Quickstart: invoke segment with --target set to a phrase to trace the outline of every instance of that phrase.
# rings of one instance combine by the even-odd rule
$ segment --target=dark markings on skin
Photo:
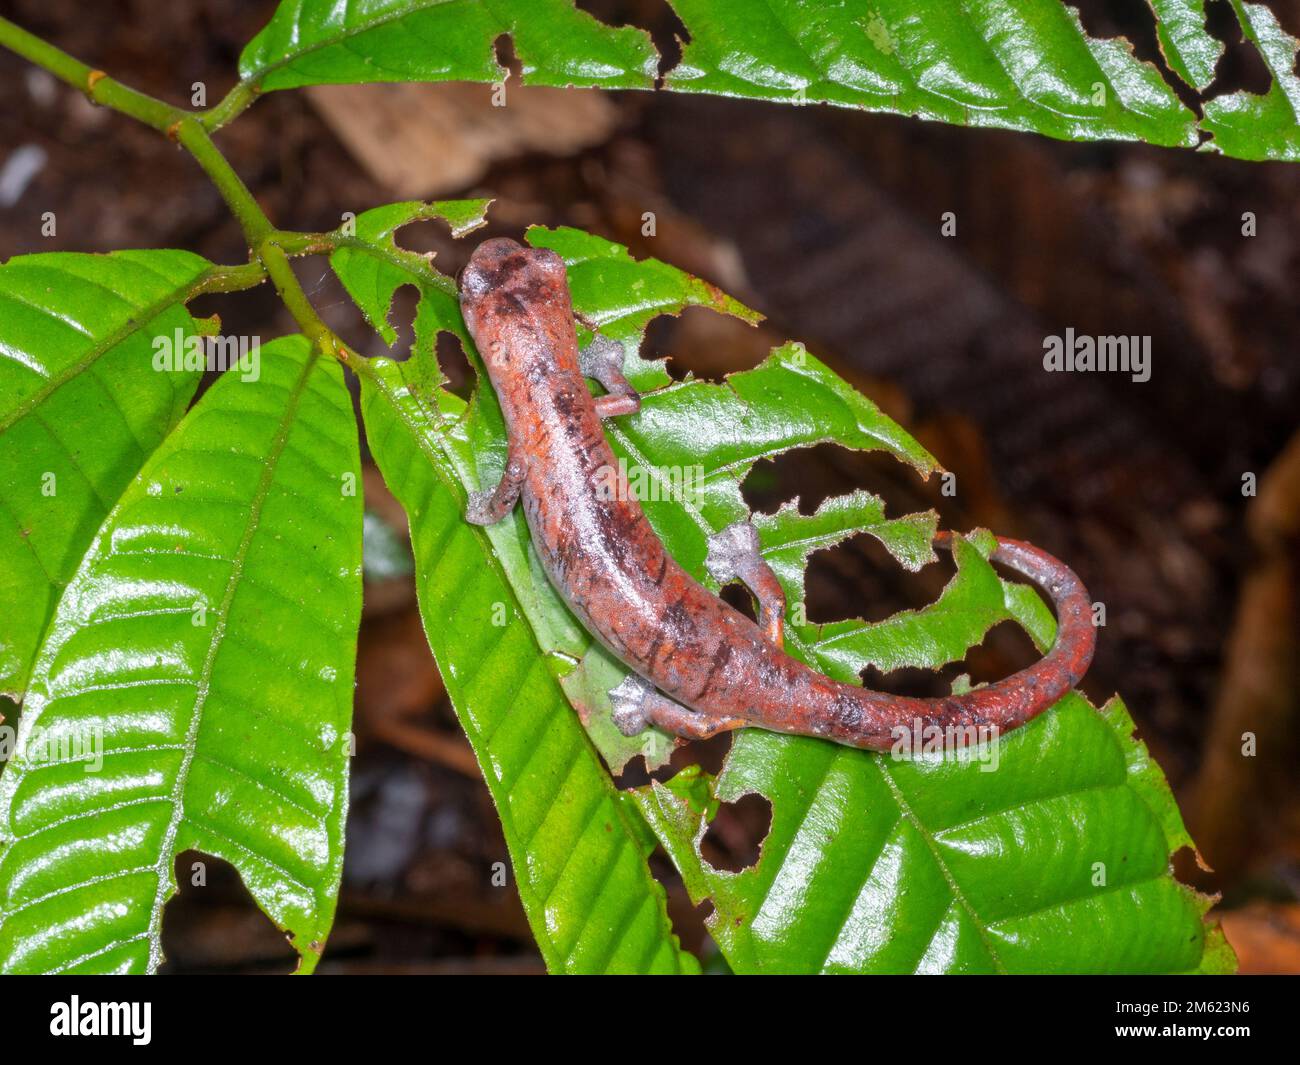
[[[574,409],[574,396],[566,390],[560,390],[555,393],[552,401],[556,411],[560,416],[566,419],[570,418]]]
[[[653,666],[657,658],[663,643],[665,635],[663,631],[657,631],[650,646],[644,656],[643,660],[643,664],[647,666]]]
[[[728,727],[736,718],[782,731],[830,737],[850,745],[888,751],[893,728],[910,728],[917,719],[942,726],[971,722],[1013,729],[1055,702],[1086,673],[1096,638],[1085,588],[1062,563],[1028,544],[999,538],[992,556],[1051,592],[1059,623],[1056,644],[1041,661],[1014,676],[938,701],[886,695],[835,682],[781,652],[753,622],[701,586],[670,558],[635,498],[606,499],[595,490],[596,471],[619,466],[579,367],[576,335],[563,263],[553,252],[523,248],[511,240],[495,239],[478,246],[462,277],[461,304],[467,326],[485,360],[509,427],[512,452],[528,459],[521,494],[535,545],[547,574],[589,629],[621,660],[701,717],[700,727]],[[951,535],[940,532],[935,544],[952,549]],[[647,666],[627,644],[648,652]]]
[[[708,672],[696,696],[702,696],[709,691],[717,674],[722,670],[730,659],[732,654],[732,647],[727,641],[720,641],[715,649]]]
[[[657,575],[654,579],[654,583],[656,587],[661,586],[668,569],[668,559],[667,554],[665,551],[661,558],[661,564]]]

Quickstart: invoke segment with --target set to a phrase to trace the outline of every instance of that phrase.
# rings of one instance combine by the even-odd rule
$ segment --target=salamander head
[[[527,248],[505,237],[483,242],[473,253],[460,279],[460,304],[467,327],[493,376],[510,368],[520,373],[519,358],[532,364],[535,355],[548,353],[565,329],[572,336],[572,314],[564,262],[553,250]]]
[[[510,238],[495,238],[484,242],[477,247],[461,276],[461,305],[478,302],[494,294],[505,295],[510,294],[528,300],[545,299],[556,286],[563,288],[566,278],[564,262],[559,255],[549,249],[526,248]]]

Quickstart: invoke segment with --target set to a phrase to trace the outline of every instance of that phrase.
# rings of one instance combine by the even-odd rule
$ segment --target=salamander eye
[[[479,297],[486,293],[490,285],[489,280],[475,264],[471,263],[462,273],[460,281],[462,296]]]
[[[543,269],[554,276],[561,278],[566,277],[566,269],[564,261],[556,252],[550,249],[535,249],[532,254],[533,264]]]

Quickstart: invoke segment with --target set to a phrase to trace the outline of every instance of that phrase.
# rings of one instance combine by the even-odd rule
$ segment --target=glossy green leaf
[[[355,0],[341,5],[333,0],[283,0],[269,24],[247,46],[240,58],[240,78],[261,90],[282,89],[313,84],[457,80],[499,82],[507,73],[496,61],[493,45],[498,37],[509,33],[527,85],[650,88],[656,72],[658,58],[647,34],[634,28],[612,28],[576,9],[570,0]]]
[[[1264,96],[1241,90],[1206,102],[1203,126],[1214,134],[1213,146],[1225,154],[1246,159],[1300,161],[1300,78],[1296,72],[1296,57],[1300,42],[1284,32],[1273,12],[1263,4],[1230,0],[1246,39],[1256,46],[1272,78],[1270,89]]]
[[[1204,901],[1169,875],[1169,854],[1189,842],[1167,787],[1118,704],[1100,715],[1075,696],[975,759],[930,755],[899,761],[818,741],[747,730],[737,735],[716,788],[653,786],[633,793],[697,902],[712,901],[710,928],[736,971],[1179,971],[1197,966],[1202,954]],[[679,561],[704,581],[703,537],[745,515],[737,487],[755,457],[829,438],[852,448],[882,447],[926,473],[933,462],[906,434],[800,349],[788,345],[755,371],[731,375],[723,385],[691,380],[644,397],[640,416],[613,420],[607,429],[616,448],[651,468],[668,469],[693,459],[704,467],[703,489],[694,501],[649,503],[645,510]],[[957,545],[957,574],[935,605],[875,623],[802,624],[802,570],[810,553],[856,533],[874,535],[910,570],[929,562],[934,514],[887,519],[880,501],[860,491],[803,516],[792,506],[755,518],[764,551],[788,591],[787,648],[826,673],[851,683],[868,664],[887,671],[906,665],[936,667],[961,657],[996,623],[1014,618],[1044,645],[1052,638],[1051,612],[1028,586],[1001,581],[984,560],[993,543],[987,534]],[[751,792],[766,795],[773,803],[773,823],[756,867],[737,874],[709,870],[697,850],[712,805]],[[579,265],[573,288],[578,313],[589,314],[588,296],[613,297],[583,289]],[[603,241],[588,236],[582,261]]]
[[[1171,878],[1168,855],[1189,842],[1167,787],[1117,702],[1098,713],[1075,694],[1032,724],[962,760],[925,753],[903,762],[813,740],[743,730],[716,783],[696,772],[631,794],[698,901],[713,903],[710,925],[732,968],[741,971],[955,971],[1192,970],[1202,963],[1204,900]],[[748,514],[738,488],[755,460],[828,439],[854,448],[881,448],[927,474],[934,461],[903,431],[798,345],[786,345],[757,368],[715,383],[688,379],[644,396],[641,414],[605,423],[617,453],[667,480],[686,463],[702,470],[690,493],[646,500],[646,512],[679,561],[703,580],[706,535]],[[876,537],[910,570],[929,563],[934,514],[888,516],[877,498],[859,491],[804,515],[792,506],[756,518],[764,548],[789,594],[788,649],[832,675],[853,681],[864,667],[937,666],[962,657],[997,622],[1015,619],[1042,645],[1052,639],[1052,612],[1029,586],[1000,580],[985,559],[993,540],[985,533],[957,544],[957,573],[936,604],[879,622],[801,623],[802,571],[810,553],[862,532]],[[594,742],[612,765],[630,753],[612,739],[605,692],[626,673],[575,623],[544,578],[518,513],[486,532],[511,607],[525,616]],[[686,275],[655,261],[636,263],[619,247],[575,230],[532,230],[529,240],[565,255],[578,316],[634,346],[651,315],[696,302],[726,307]],[[503,456],[500,416],[490,392],[479,391],[468,418],[459,417],[459,401],[442,394],[441,456],[405,460],[399,470],[441,468],[448,496],[495,481]],[[713,809],[751,790],[773,801],[773,824],[756,868],[735,875],[708,869],[696,848]],[[446,673],[482,669],[483,623],[442,625],[467,597],[459,569],[429,583],[442,608],[425,607],[426,625]],[[632,361],[629,366],[646,380],[662,376],[662,366]],[[429,507],[422,497],[405,502],[422,520]],[[651,761],[661,751],[652,735],[644,752]],[[408,380],[437,381],[436,372],[425,369]]]
[[[16,257],[0,266],[0,527],[0,693],[20,698],[39,642],[60,595],[105,515],[133,476],[183,414],[202,374],[168,362],[155,369],[155,337],[173,342],[178,330],[183,342],[194,334],[194,322],[182,306],[211,264],[185,251],[119,251],[111,255],[48,253]]]
[[[1002,739],[998,763],[931,756],[900,762],[829,745],[753,732],[740,737],[711,795],[726,803],[754,791],[772,799],[774,819],[757,866],[736,874],[711,869],[696,849],[707,825],[700,811],[659,784],[641,795],[645,810],[682,872],[693,898],[709,897],[716,906],[709,925],[732,966],[743,971],[967,972],[1176,972],[1195,967],[1202,956],[1204,901],[1174,881],[1168,871],[1169,846],[1155,814],[1128,780],[1124,750],[1133,741],[1075,695],[1054,710]]]
[[[976,126],[1028,130],[1066,139],[1135,138],[1158,144],[1190,146],[1196,143],[1195,120],[1154,68],[1135,59],[1127,42],[1088,37],[1074,10],[1053,0],[977,0],[956,5],[948,0],[878,0],[869,6],[808,4],[798,0],[769,0],[757,5],[740,0],[671,0],[692,35],[679,65],[667,76],[670,89],[760,98],[827,102]]]
[[[1069,140],[1123,139],[1194,148],[1209,130],[1211,149],[1250,159],[1300,159],[1294,44],[1263,4],[1231,0],[1249,40],[1258,48],[1275,81],[1266,96],[1235,92],[1205,102],[1206,119],[1200,125],[1154,65],[1137,59],[1128,40],[1091,37],[1073,8],[1056,0],[879,0],[869,5],[811,3],[807,0],[669,0],[689,32],[680,62],[665,75],[665,88],[793,103],[826,103],[979,127],[1021,130]],[[491,47],[497,35],[511,34],[528,83],[650,89],[659,59],[642,30],[604,26],[565,0],[495,3],[477,0],[366,0],[341,6],[329,0],[284,0],[268,26],[250,43],[240,61],[245,88],[257,91],[331,82],[462,80],[496,82],[504,76]],[[1148,0],[1162,52],[1176,75],[1199,92],[1208,89],[1224,45],[1206,31],[1204,0]]]
[[[339,246],[330,254],[330,265],[371,325],[391,347],[397,335],[388,318],[395,289],[405,284],[414,284],[425,294],[423,314],[435,314],[443,328],[451,328],[459,317],[455,281],[434,269],[430,258],[399,247],[393,238],[396,230],[415,221],[437,219],[449,223],[453,236],[459,237],[481,226],[490,200],[469,200],[397,203],[368,210],[355,218],[351,233],[336,235]]]
[[[355,644],[360,612],[362,515],[357,428],[339,365],[315,358],[303,337],[288,337],[262,347],[257,380],[224,374],[148,461],[108,515],[62,598],[36,661],[12,760],[0,779],[0,969],[7,972],[142,972],[160,962],[163,906],[175,889],[173,860],[189,848],[232,862],[260,907],[287,933],[308,971],[316,962],[331,924],[342,859]]]
[[[543,654],[492,551],[513,539],[517,558],[523,533],[519,517],[492,530],[492,547],[483,532],[463,521],[463,483],[471,464],[464,405],[448,392],[436,393],[422,382],[435,375],[406,363],[375,360],[364,370],[362,408],[370,447],[388,484],[408,512],[418,575],[417,590],[426,632],[459,718],[475,751],[498,810],[516,874],[520,896],[544,959],[552,973],[674,973],[699,971],[694,958],[679,949],[666,914],[664,891],[651,875],[645,861],[654,844],[638,814],[615,789],[555,679],[565,660]]]
[[[1224,44],[1205,30],[1206,15],[1204,0],[1147,0],[1156,17],[1158,36],[1162,52],[1170,66],[1188,85],[1200,90],[1205,89],[1214,79],[1218,62],[1224,51]]]

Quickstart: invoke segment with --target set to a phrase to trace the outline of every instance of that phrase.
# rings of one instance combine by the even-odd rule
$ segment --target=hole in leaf
[[[1272,78],[1255,45],[1246,39],[1236,16],[1227,0],[1209,0],[1206,6],[1206,32],[1224,43],[1225,51],[1218,64],[1215,78],[1204,92],[1207,99],[1226,93],[1243,90],[1259,95],[1267,94],[1272,85]],[[1279,23],[1284,22],[1279,13],[1280,5],[1268,5],[1279,17]]]
[[[646,767],[645,757],[639,753],[629,760],[624,766],[622,772],[613,777],[615,788],[621,791],[630,790],[645,786],[650,783],[652,778]]]
[[[493,48],[497,62],[509,71],[508,82],[519,86],[523,68],[515,49],[511,33],[502,33],[493,41]]]
[[[628,16],[628,5],[620,0],[575,0],[576,7],[609,26],[634,26],[648,32],[659,55],[658,75],[659,79],[680,61],[681,47],[676,37],[687,39],[689,35],[680,19],[668,4],[644,5],[635,5],[634,9],[639,21],[632,21]]]
[[[668,764],[652,775],[661,782],[665,782],[677,772],[688,766],[697,765],[705,772],[716,775],[721,771],[732,742],[733,733],[725,732],[705,740],[696,740],[687,742],[673,751]]]
[[[297,967],[298,957],[284,935],[258,907],[235,868],[225,860],[195,851],[185,851],[177,857],[175,871],[179,892],[165,907],[162,935],[165,960],[160,972],[172,974],[195,974],[211,972],[241,972],[290,973]]]
[[[461,341],[455,334],[443,331],[438,334],[435,346],[436,357],[443,373],[448,378],[447,389],[464,399],[468,400],[473,390],[476,378]]]
[[[396,339],[391,349],[386,346],[384,340],[376,333],[372,333],[369,348],[373,353],[383,355],[395,361],[401,362],[409,359],[413,351],[414,335],[414,321],[420,298],[418,290],[414,285],[402,285],[395,292],[388,312],[388,322],[396,332]]]
[[[861,534],[810,556],[805,575],[807,617],[810,622],[821,623],[857,617],[869,622],[881,621],[904,609],[913,609],[932,603],[956,569],[949,556],[940,552],[937,563],[926,567],[919,574],[906,572],[877,538],[868,534]]]
[[[732,803],[721,804],[701,843],[701,853],[707,863],[718,871],[739,872],[756,864],[759,858],[762,844],[770,831],[772,816],[772,803],[767,797],[756,793],[749,793]]]
[[[884,673],[874,666],[868,666],[861,674],[864,687],[873,691],[916,698],[938,698],[951,694],[953,681],[967,669],[963,663],[951,663],[937,670],[913,667],[903,667]]]
[[[642,358],[651,360],[668,357],[667,369],[674,380],[684,380],[690,373],[699,378],[719,382],[729,373],[751,368],[760,364],[779,340],[771,331],[752,326],[740,320],[705,307],[693,306],[684,309],[680,315],[659,315],[649,323],[641,348]]]
[[[868,534],[862,534],[841,543],[812,554],[805,571],[805,599],[807,621],[816,624],[855,618],[874,623],[890,618],[900,611],[926,608],[937,599],[957,570],[948,553],[938,552],[935,561],[915,573],[905,570],[877,538]]]
[[[747,588],[738,583],[734,582],[723,587],[720,592],[720,597],[727,603],[753,621],[757,622],[758,620],[752,597]]]
[[[966,658],[966,670],[974,684],[987,683],[999,680],[1036,663],[1042,657],[1026,632],[1016,621],[1004,620],[991,628],[980,645],[971,649]]]
[[[800,514],[812,514],[828,498],[843,495],[861,487],[884,500],[886,515],[895,516],[930,509],[934,504],[932,490],[916,471],[886,453],[857,451],[834,443],[823,443],[805,447],[797,447],[756,463],[742,484],[742,496],[753,510],[771,514],[784,503],[798,497]]]
[[[1003,679],[1040,660],[1041,656],[1023,629],[1013,620],[1004,620],[990,628],[980,643],[971,648],[961,660],[946,664],[936,670],[920,667],[902,667],[885,673],[874,666],[868,666],[862,673],[863,685],[869,689],[886,693],[921,698],[935,698],[952,694],[954,681],[963,674],[969,677],[971,685],[989,683]]]

